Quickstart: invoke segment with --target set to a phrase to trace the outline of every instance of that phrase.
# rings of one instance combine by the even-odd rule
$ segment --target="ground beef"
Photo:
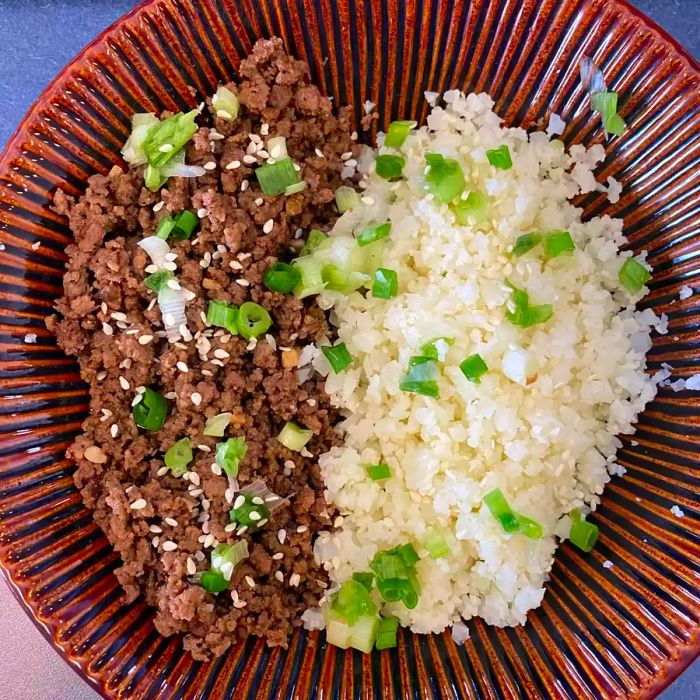
[[[109,174],[90,177],[86,194],[76,201],[59,191],[54,198],[55,210],[67,216],[76,241],[69,248],[63,295],[47,323],[66,352],[77,357],[83,379],[90,385],[90,413],[68,454],[78,464],[74,479],[95,519],[123,560],[116,572],[128,602],[141,595],[156,609],[155,627],[164,635],[184,633],[184,645],[198,660],[223,653],[233,641],[254,633],[274,645],[284,645],[305,608],[316,605],[328,581],[313,559],[312,544],[319,530],[332,528],[333,516],[322,497],[323,484],[315,458],[339,441],[333,427],[338,417],[316,378],[299,385],[296,363],[302,347],[328,334],[325,316],[312,302],[269,291],[261,284],[265,270],[278,259],[287,260],[298,250],[301,236],[313,227],[328,230],[337,215],[332,199],[347,161],[359,154],[351,133],[349,110],[334,117],[329,100],[308,82],[308,67],[284,54],[280,40],[260,41],[240,68],[241,83],[228,85],[240,97],[241,109],[235,122],[200,114],[199,129],[187,148],[187,163],[208,165],[206,175],[195,179],[171,178],[158,193],[144,188],[142,167],[125,172],[116,165]],[[211,470],[218,438],[202,436],[206,419],[225,410],[233,414],[226,437],[245,437],[248,449],[238,476],[239,488],[260,479],[284,500],[264,527],[244,534],[251,555],[234,570],[230,590],[213,596],[198,585],[198,574],[208,569],[211,547],[240,539],[226,529],[236,484]],[[143,285],[150,259],[136,243],[153,232],[161,218],[187,209],[199,212],[201,228],[190,241],[168,241],[176,257],[178,281],[197,296],[186,305],[191,341],[166,342],[155,293]],[[255,146],[278,134],[287,138],[287,150],[310,187],[290,197],[262,195],[247,155]],[[274,320],[269,336],[250,342],[204,323],[208,302],[217,298],[237,305],[250,300],[265,305]],[[170,398],[165,426],[156,433],[138,429],[132,418],[132,403],[138,388],[150,386]],[[162,474],[164,452],[185,435],[193,441],[194,459],[185,478]],[[288,419],[312,430],[314,436],[303,454],[287,450],[275,439]]]

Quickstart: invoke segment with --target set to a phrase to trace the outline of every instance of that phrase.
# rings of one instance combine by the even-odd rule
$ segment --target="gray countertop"
[[[0,145],[5,143],[26,111],[49,81],[91,39],[120,16],[138,4],[136,0],[0,0],[0,35],[3,39],[3,55],[0,67]],[[55,653],[25,615],[4,584],[0,581],[0,700],[92,700],[98,697]],[[700,18],[700,0],[633,0],[633,4],[650,16],[681,42],[695,57],[700,57],[700,33],[697,29]],[[663,700],[677,700],[700,697],[700,661],[696,663],[661,696]]]

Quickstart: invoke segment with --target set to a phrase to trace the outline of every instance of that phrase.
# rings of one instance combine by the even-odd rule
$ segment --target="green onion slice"
[[[645,266],[633,257],[628,257],[621,267],[618,274],[618,278],[620,282],[627,290],[632,295],[639,293],[647,282],[651,280],[652,276]]]
[[[238,335],[238,327],[237,323],[238,313],[238,309],[234,306],[222,300],[213,300],[209,302],[207,313],[207,322],[213,326],[225,328],[231,335]]]
[[[360,203],[360,196],[353,188],[346,186],[340,186],[335,193],[335,199],[338,212],[342,214],[356,206]]]
[[[415,356],[409,359],[409,366],[407,372],[402,376],[399,386],[401,391],[418,394],[434,398],[439,398],[440,394],[438,383],[439,375],[438,364],[433,358],[424,356]]]
[[[166,241],[175,226],[175,222],[171,216],[165,216],[159,223],[156,229],[156,236]]]
[[[454,201],[452,206],[457,222],[461,225],[477,225],[485,222],[488,218],[490,208],[489,204],[489,200],[487,196],[477,191],[470,191],[465,200],[461,197]]]
[[[211,570],[202,573],[200,579],[200,584],[203,589],[212,594],[217,594],[228,589],[230,584],[225,578],[221,572],[216,570]]]
[[[447,158],[438,153],[425,153],[425,159],[428,167],[425,177],[426,184],[430,192],[442,203],[449,203],[461,195],[465,188],[465,179],[459,163],[455,159]]]
[[[284,193],[287,197],[302,192],[306,189],[307,185],[305,181],[302,180],[286,187]]]
[[[170,234],[175,239],[189,239],[194,232],[199,228],[199,220],[195,213],[189,210],[185,210],[174,216],[174,226]]]
[[[424,344],[421,348],[421,356],[427,357],[437,361],[442,361],[444,358],[444,354],[448,351],[443,347],[439,347],[437,343],[442,342],[449,346],[454,345],[454,339],[447,337],[436,337]]]
[[[144,165],[148,162],[143,149],[143,145],[151,127],[159,123],[159,120],[154,113],[135,113],[132,118],[132,130],[122,150],[123,157],[126,162],[133,166]]]
[[[313,431],[303,429],[292,422],[287,422],[280,433],[277,438],[279,442],[292,451],[301,452],[313,436]]]
[[[501,490],[497,488],[487,494],[483,498],[483,502],[487,507],[494,518],[499,521],[504,531],[509,533],[518,532],[520,526],[517,517],[510,507]]]
[[[183,148],[196,132],[197,128],[195,121],[199,111],[194,109],[186,113],[180,112],[156,124],[150,128],[143,145],[143,149],[150,165],[156,168],[160,168],[164,165],[179,151]]]
[[[384,268],[378,268],[375,272],[371,290],[372,296],[376,298],[387,299],[395,298],[398,293],[398,276],[395,270]]]
[[[204,436],[223,437],[227,428],[228,428],[232,416],[232,412],[222,412],[207,419],[203,432]]]
[[[565,253],[573,252],[575,249],[575,245],[569,232],[565,231],[556,231],[547,235],[544,240],[545,256],[545,261],[559,256]]]
[[[143,394],[141,401],[133,407],[132,414],[135,423],[140,427],[150,431],[158,431],[164,424],[167,412],[167,401],[162,394],[161,394],[147,387]]]
[[[392,648],[396,647],[397,643],[397,634],[399,622],[398,618],[394,617],[386,617],[379,620],[375,645],[376,649],[380,650]]]
[[[339,342],[332,346],[322,346],[321,350],[331,366],[333,372],[337,374],[347,367],[352,363],[353,359],[344,342]]]
[[[381,463],[380,464],[368,466],[367,471],[369,478],[374,481],[386,479],[391,477],[392,473],[390,468],[387,464]]]
[[[405,159],[400,156],[388,154],[376,156],[375,166],[377,175],[382,178],[391,181],[399,179],[402,177],[405,164]]]
[[[591,93],[591,105],[593,110],[600,113],[605,131],[612,134],[620,136],[624,133],[626,126],[624,121],[617,112],[618,104],[618,96],[616,92],[604,90]]]
[[[166,451],[164,459],[165,465],[171,469],[173,476],[180,477],[187,471],[187,467],[193,459],[193,455],[191,447],[191,442],[189,438],[185,437],[176,442]]]
[[[371,572],[355,572],[352,577],[352,579],[362,584],[368,591],[372,590],[374,583],[375,575]]]
[[[378,241],[390,235],[392,225],[390,221],[387,222],[371,224],[364,228],[361,233],[357,237],[357,244],[362,247],[374,242]]]
[[[428,552],[431,559],[438,559],[448,555],[450,551],[449,547],[443,535],[438,533],[433,533],[423,543]]]
[[[152,191],[157,191],[167,181],[167,177],[163,176],[159,168],[148,164],[145,169],[144,176],[145,186]]]
[[[168,281],[174,278],[173,272],[162,270],[148,275],[144,280],[144,284],[150,289],[159,292],[163,287],[167,286]]]
[[[460,369],[466,378],[473,383],[479,384],[483,375],[488,371],[488,366],[479,354],[473,354],[465,359],[460,365]]]
[[[212,107],[217,117],[229,120],[234,120],[237,118],[239,109],[239,101],[236,95],[229,89],[224,86],[220,86],[212,98]]]
[[[363,584],[356,580],[352,579],[347,579],[332,599],[331,608],[332,611],[351,626],[355,624],[359,618],[365,615],[372,615],[376,614],[377,610],[368,590]]]
[[[534,305],[530,305],[528,293],[509,284],[512,290],[511,298],[514,305],[514,311],[506,310],[506,318],[515,325],[525,328],[541,323],[545,322],[551,318],[553,314],[553,308],[551,304]]]
[[[542,234],[534,232],[519,236],[517,239],[512,251],[512,254],[518,257],[523,255],[531,250],[541,243],[542,239]]]
[[[295,168],[292,159],[287,157],[272,163],[268,163],[256,168],[255,173],[263,193],[267,195],[276,195],[283,194],[287,188],[299,182],[301,177]]]
[[[258,304],[253,302],[246,302],[238,308],[237,323],[238,331],[241,336],[247,340],[261,335],[267,332],[272,324],[272,320],[267,310]]]
[[[276,262],[267,270],[264,276],[263,281],[266,287],[271,290],[282,293],[288,293],[293,291],[301,279],[301,275],[297,269],[291,265],[281,262]]]
[[[507,145],[503,145],[497,148],[487,150],[486,154],[489,162],[492,166],[498,169],[505,170],[512,168],[512,161],[509,149]]]
[[[398,120],[390,123],[384,140],[384,146],[394,148],[400,148],[405,141],[411,129],[415,128],[417,126],[417,122],[409,120]]]
[[[217,444],[215,462],[224,470],[228,476],[235,478],[238,474],[240,464],[247,452],[247,446],[244,438],[231,438]]]
[[[323,291],[325,284],[322,275],[322,263],[312,255],[306,255],[306,256],[298,258],[293,261],[293,267],[300,273],[300,280],[294,289],[294,294],[298,299],[302,299],[308,296],[319,294]]]
[[[593,550],[599,536],[599,529],[595,524],[587,522],[581,515],[577,508],[570,512],[571,524],[569,539],[578,548],[587,553]]]
[[[251,529],[255,529],[266,523],[270,517],[270,510],[261,497],[241,492],[235,498],[233,507],[229,512],[231,521],[241,526]]]
[[[300,257],[313,254],[318,248],[328,237],[326,233],[317,229],[312,229],[309,233],[305,244],[300,253]]]

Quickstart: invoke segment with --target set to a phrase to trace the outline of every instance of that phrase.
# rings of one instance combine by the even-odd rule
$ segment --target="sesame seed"
[[[274,224],[274,223],[273,219],[268,219],[263,226],[263,232],[265,233],[269,233],[273,230]]]
[[[211,452],[211,448],[207,445],[203,444],[198,444],[197,447],[197,449],[207,453]]]
[[[190,480],[195,486],[199,486],[201,482],[200,477],[196,472],[190,472],[189,474],[189,478]]]
[[[248,526],[243,526],[239,528],[236,534],[239,536],[240,536],[245,533],[248,530]]]
[[[197,214],[198,218],[204,218],[207,214],[208,213],[206,209],[207,208],[202,207],[197,210]]]
[[[130,383],[124,377],[120,375],[119,377],[119,381],[120,385],[125,391],[130,389]]]
[[[250,286],[250,282],[248,280],[240,278],[241,279],[236,279],[235,281],[238,285],[242,287],[246,287]]]
[[[232,532],[236,529],[237,525],[236,523],[229,523],[223,528],[227,532]]]
[[[210,171],[216,169],[217,165],[215,161],[209,161],[202,166],[205,170]]]
[[[174,551],[178,548],[178,544],[174,542],[169,540],[166,540],[162,545],[162,549],[167,552]]]
[[[278,552],[273,555],[272,554],[272,559],[275,560],[279,560],[283,559],[284,555],[284,553],[280,552]]]
[[[157,212],[161,210],[164,207],[165,203],[164,201],[159,201],[152,207],[153,212]]]
[[[186,565],[188,574],[191,576],[195,575],[197,571],[197,567],[193,559],[189,557],[187,559]]]
[[[139,510],[143,509],[148,505],[146,500],[142,498],[139,498],[131,504],[130,505],[130,509],[135,510]]]
[[[269,153],[265,150],[261,148],[256,154],[259,158],[266,159],[270,157]]]
[[[112,312],[111,317],[116,321],[126,321],[127,317],[125,313],[119,312]]]
[[[209,377],[213,376],[213,373],[210,371],[206,369],[202,369],[201,371],[202,375]],[[205,359],[207,358],[202,358]]]
[[[117,424],[113,424],[110,428],[111,437],[116,438],[119,432],[119,428]]]
[[[164,522],[173,527],[177,527],[179,523],[175,519],[170,517],[166,517],[165,519],[164,517]]]
[[[156,474],[160,477],[166,475],[164,474],[168,473],[169,469],[167,466],[164,466],[159,469],[158,470]]]
[[[169,261],[165,261],[162,266],[165,270],[173,272],[177,270],[177,266],[175,262]]]
[[[256,505],[262,505],[264,504],[264,500],[261,498],[257,496],[252,498],[252,503]]]
[[[273,494],[265,498],[265,502],[268,503],[277,502],[275,501],[281,500],[281,497]]]
[[[210,141],[214,141],[221,140],[225,138],[225,136],[217,132],[216,130],[212,129],[209,133],[209,137]]]
[[[178,291],[182,289],[178,281],[174,279],[169,279],[166,284],[168,288]]]
[[[251,351],[255,349],[257,345],[257,338],[253,337],[246,346],[246,350],[247,350]]]
[[[250,520],[255,521],[253,522],[261,520],[262,516],[261,515],[258,511],[250,511],[249,516]]]
[[[243,156],[243,162],[247,164],[254,164],[258,161],[257,160],[254,155],[248,154],[247,154]]]
[[[99,381],[101,381],[105,379],[107,375],[107,372],[105,371],[101,371],[97,373],[96,378]]]
[[[296,467],[295,463],[291,460],[286,460],[284,463],[284,467],[288,468],[289,469],[293,469]]]
[[[230,504],[233,502],[234,494],[233,490],[230,487],[226,489],[224,496],[225,496],[225,500]]]
[[[222,349],[218,348],[214,350],[214,356],[219,359],[225,359],[231,356],[230,355],[227,351],[226,351]]]
[[[216,540],[215,536],[211,533],[206,536],[206,537],[204,541],[204,548],[208,548],[212,546]]]
[[[172,252],[168,252],[170,253],[165,254],[164,259],[171,262],[176,260],[178,256],[177,257],[177,253]]]
[[[258,146],[256,142],[252,141],[253,136],[256,136],[251,134],[249,137],[250,139],[251,137],[251,141],[246,148],[246,153],[247,155],[251,155],[255,154],[258,149]]]
[[[315,151],[315,153],[318,157],[323,158],[325,157],[323,153],[320,149],[316,148]]]
[[[144,272],[150,273],[154,273],[158,271],[158,267],[156,265],[150,264],[144,268]]]
[[[36,242],[32,244],[31,248],[34,250],[37,250],[41,245],[41,241],[36,241]]]
[[[152,546],[157,548],[159,544],[160,540],[160,537],[156,536],[152,538],[151,542]]]
[[[243,266],[237,261],[233,260],[229,262],[229,264],[230,268],[234,270],[239,271],[243,269]]]
[[[159,534],[162,533],[162,528],[152,523],[149,527],[149,531],[153,533]]]
[[[296,587],[299,585],[301,578],[299,574],[295,573],[290,576],[289,583],[290,586]]]
[[[241,191],[245,191],[248,189],[249,185],[249,181],[246,179],[245,179],[241,182],[240,189]]]
[[[308,529],[308,527],[304,525],[300,525],[302,526],[297,527],[296,532],[301,534],[302,533],[306,532]]]
[[[190,491],[190,495],[195,498],[198,497],[204,492],[203,489],[195,489]]]
[[[232,114],[225,110],[220,109],[216,111],[216,116],[221,118],[224,119],[229,120],[233,119],[233,118]]]
[[[246,583],[252,588],[255,588],[255,582],[248,574],[245,578]]]
[[[353,156],[352,152],[343,152],[340,157],[343,161],[347,160]]]
[[[222,468],[217,463],[213,463],[211,466],[211,470],[215,475],[220,476],[222,473]]]
[[[173,144],[167,143],[163,143],[158,149],[159,151],[163,153],[167,153],[173,150],[174,147]]]
[[[284,576],[282,572],[281,571],[277,571],[274,575],[277,580],[281,582],[285,581],[284,580]]]
[[[205,557],[206,558],[203,552],[197,551],[194,556],[197,561],[204,561]]]
[[[166,399],[173,400],[177,398],[177,396],[176,392],[168,392],[164,395]]]
[[[194,392],[193,394],[192,392],[191,399],[192,403],[196,406],[200,405],[200,404],[202,400],[202,396],[198,392]]]
[[[188,373],[189,369],[187,365],[184,361],[177,361],[176,366],[180,371],[184,373]]]
[[[144,346],[150,343],[153,339],[153,335],[143,335],[138,338],[138,343],[143,346]]]
[[[235,608],[240,609],[246,607],[247,603],[244,601],[239,600],[233,604]]]
[[[285,529],[280,529],[277,534],[277,538],[280,544],[284,544],[286,537],[287,534]]]
[[[260,206],[264,203],[264,199],[261,197],[260,197],[255,200],[255,202],[256,206]]]
[[[315,399],[309,398],[311,399],[307,399],[307,404],[312,407],[316,406],[316,402],[317,403]]]
[[[239,508],[245,504],[245,496],[241,494],[236,499],[233,505],[234,509],[238,509]]]
[[[231,170],[240,168],[241,164],[239,160],[233,160],[226,166],[225,167],[226,170]]]
[[[108,336],[112,336],[113,334],[113,329],[109,323],[103,322],[102,327],[103,333]]]

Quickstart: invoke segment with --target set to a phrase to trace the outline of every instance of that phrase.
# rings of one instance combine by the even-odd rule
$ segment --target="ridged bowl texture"
[[[625,186],[620,201],[611,206],[601,193],[580,199],[586,217],[607,213],[623,217],[632,249],[646,252],[656,272],[645,305],[669,316],[669,333],[656,338],[648,357],[651,371],[670,362],[677,377],[700,372],[700,294],[677,302],[682,285],[700,286],[700,87],[698,65],[664,33],[622,1],[597,0],[151,0],[123,18],[88,47],[50,84],[8,145],[0,161],[0,552],[3,569],[21,602],[60,651],[106,698],[317,698],[321,699],[590,698],[653,697],[699,653],[700,469],[700,394],[662,388],[619,454],[627,476],[613,480],[592,520],[601,528],[600,542],[589,556],[565,544],[560,548],[542,608],[532,613],[525,628],[497,629],[470,621],[471,639],[457,647],[448,634],[418,637],[402,631],[398,648],[365,656],[327,646],[323,634],[298,632],[286,649],[269,649],[254,637],[211,663],[194,662],[176,638],[163,638],[154,631],[151,612],[140,600],[123,607],[113,570],[118,561],[72,484],[72,465],[64,453],[87,411],[88,397],[73,359],[67,359],[43,324],[60,293],[69,229],[48,206],[57,187],[79,195],[90,173],[107,171],[118,159],[133,112],[189,108],[236,75],[237,66],[259,37],[281,36],[290,52],[308,61],[313,79],[339,104],[353,103],[358,126],[366,99],[376,104],[379,129],[395,118],[425,118],[424,90],[489,91],[506,123],[534,128],[556,111],[568,122],[564,141],[589,145],[603,139],[577,75],[579,58],[590,55],[619,95],[628,133],[610,143],[597,177],[615,176]],[[670,510],[676,504],[685,514],[679,519]]]

